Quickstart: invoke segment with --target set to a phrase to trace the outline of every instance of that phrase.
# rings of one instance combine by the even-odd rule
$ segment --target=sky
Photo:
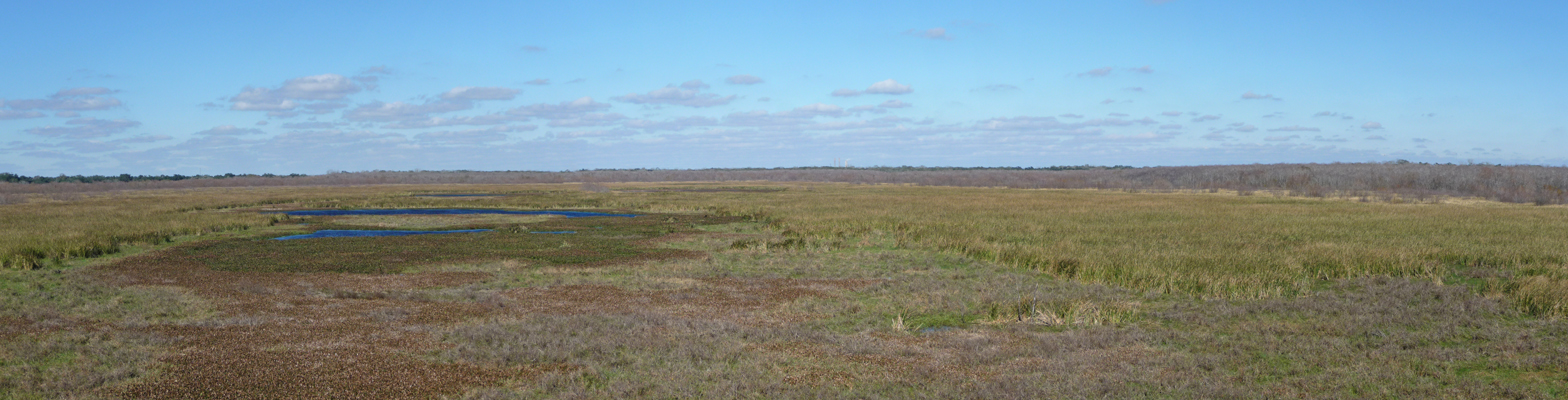
[[[0,21],[0,171],[29,175],[287,173],[383,170],[568,170],[610,168],[710,168],[828,166],[933,166],[1180,165],[1388,161],[1568,165],[1568,3],[1557,1],[1278,1],[1108,0],[1102,1],[942,2],[885,1],[693,2],[128,2],[53,1],[10,4]]]

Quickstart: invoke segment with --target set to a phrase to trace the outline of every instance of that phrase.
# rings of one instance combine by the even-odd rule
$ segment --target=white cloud
[[[895,95],[911,93],[913,89],[908,85],[902,84],[892,79],[880,81],[873,84],[864,91],[864,93],[871,94],[890,94]]]
[[[440,95],[440,98],[446,100],[471,100],[475,101],[492,100],[513,100],[517,94],[521,92],[520,90],[502,87],[474,87],[464,86],[462,87],[456,87]]]
[[[41,112],[31,111],[1,110],[0,111],[0,120],[20,119],[31,118],[38,118],[46,116]]]
[[[1181,116],[1183,113],[1179,111],[1166,111],[1161,113],[1162,116],[1167,116],[1172,117]]]
[[[295,78],[287,80],[277,88],[255,87],[247,86],[238,94],[230,98],[231,110],[280,112],[291,111],[301,104],[295,100],[341,100],[352,94],[359,92],[363,89],[345,76],[334,74],[324,74]],[[280,116],[286,114],[275,114]]]
[[[673,87],[666,87],[651,91],[646,94],[630,93],[626,95],[612,98],[614,100],[640,104],[667,104],[691,107],[708,107],[725,105],[735,100],[736,96],[721,96],[710,93],[701,93],[696,90]]]
[[[833,91],[829,95],[836,97],[850,97],[857,96],[861,95],[861,92],[856,90],[844,88],[840,88]]]
[[[810,123],[815,117],[843,117],[851,114],[841,106],[819,103],[815,103],[776,113],[770,113],[760,110],[731,113],[722,118],[723,125],[734,127],[767,127],[771,128],[786,127],[799,127]]]
[[[820,116],[838,117],[846,115],[845,110],[840,106],[821,103],[817,103],[799,107],[777,114],[781,116],[792,117],[804,117],[808,118]]]
[[[1077,76],[1082,77],[1103,77],[1107,76],[1112,73],[1114,69],[1111,67],[1101,67],[1077,74]]]
[[[601,126],[614,125],[620,122],[629,119],[625,116],[617,113],[587,113],[565,118],[559,118],[551,120],[548,125],[552,127],[570,127]]]
[[[338,100],[362,90],[344,76],[335,74],[323,74],[286,80],[283,85],[275,91],[284,98],[310,100]]]
[[[117,91],[102,87],[80,87],[76,88],[63,89],[50,96],[53,98],[57,98],[79,96],[102,95],[115,93]]]
[[[585,130],[562,132],[555,133],[554,136],[565,139],[612,139],[635,135],[640,132],[624,129],[603,129],[601,130]]]
[[[1382,141],[1387,139],[1382,136],[1376,135],[1370,135],[1365,138],[1365,140],[1373,140]]]
[[[540,78],[534,79],[523,83],[529,85],[549,85],[549,79]]]
[[[80,139],[107,137],[141,125],[140,122],[123,119],[107,120],[102,120],[94,118],[79,118],[66,121],[67,126],[49,126],[26,129],[25,132],[32,134],[49,137]]]
[[[1192,119],[1191,121],[1195,123],[1218,120],[1222,117],[1215,115],[1203,115]]]
[[[993,84],[982,87],[973,89],[973,91],[1001,92],[1012,91],[1021,89],[1019,87],[1014,85],[1008,84]]]
[[[412,120],[404,120],[391,123],[381,126],[387,129],[415,129],[448,126],[470,125],[471,126],[496,125],[528,120],[529,116],[518,116],[503,114],[488,114],[484,115],[451,117],[431,117],[426,119]]]
[[[694,79],[683,83],[680,86],[681,88],[695,90],[700,90],[705,89],[711,86],[699,80]]]
[[[29,99],[5,101],[0,103],[15,110],[37,110],[78,111],[101,110],[117,107],[122,105],[121,101],[112,97],[98,97],[116,92],[102,87],[79,87],[60,90],[45,99]]]
[[[1131,143],[1144,143],[1168,141],[1178,135],[1174,133],[1145,132],[1140,134],[1123,135],[1117,134],[1110,134],[1095,136],[1077,136],[1065,143],[1104,143],[1108,142]]]
[[[878,107],[885,108],[907,108],[912,106],[912,104],[895,99],[890,99],[878,105]]]
[[[742,85],[750,85],[765,82],[762,78],[746,74],[740,74],[738,75],[731,76],[725,79],[726,83]]]
[[[143,135],[127,138],[114,140],[113,142],[120,143],[150,143],[160,141],[169,140],[173,137],[166,135]]]
[[[1288,136],[1269,136],[1264,138],[1265,141],[1273,141],[1277,142],[1284,141],[1291,141],[1289,140],[1300,138],[1300,135],[1290,135]]]
[[[1154,122],[1150,120],[1125,120],[1116,118],[1093,119],[1080,122],[1068,123],[1063,123],[1052,117],[1024,117],[995,118],[979,121],[974,124],[974,129],[985,131],[1006,131],[1021,134],[1054,135],[1074,136],[1081,135],[1099,135],[1102,131],[1101,127],[1128,126],[1136,124],[1145,125]]]
[[[609,104],[596,102],[592,97],[585,96],[575,100],[553,104],[540,103],[513,108],[506,111],[506,115],[520,117],[535,117],[548,119],[565,118],[584,113],[599,111],[611,108]]]
[[[655,121],[643,119],[633,120],[625,122],[622,126],[635,129],[642,129],[646,131],[678,131],[696,127],[701,127],[714,126],[718,125],[718,120],[713,118],[697,116],[692,116],[666,121]]]
[[[508,140],[506,133],[530,131],[537,129],[535,125],[508,125],[482,129],[454,131],[441,131],[416,134],[413,139],[420,141],[448,144],[481,144]]]
[[[383,122],[413,120],[428,118],[430,114],[441,113],[464,110],[471,108],[472,104],[465,101],[438,101],[421,104],[412,104],[399,101],[390,103],[377,101],[364,104],[343,113],[343,118],[352,121],[378,121]]]
[[[1296,126],[1289,126],[1276,128],[1267,130],[1270,132],[1299,132],[1303,131],[1318,132],[1321,130],[1319,128],[1294,125]]]
[[[1385,128],[1378,122],[1367,122],[1360,127],[1364,131],[1381,130]]]
[[[331,129],[339,127],[340,123],[325,122],[313,121],[311,122],[285,123],[280,126],[285,129],[305,130],[306,129]]]
[[[913,29],[904,31],[903,34],[934,40],[951,40],[951,37],[947,35],[946,30],[940,27],[933,28],[922,30],[917,30]]]
[[[1233,139],[1232,137],[1216,132],[1214,133],[1210,133],[1200,137],[1207,140],[1216,141],[1222,141],[1226,140]]]
[[[1132,72],[1139,73],[1148,74],[1154,72],[1150,66],[1146,65],[1145,66],[1134,68],[1127,69]]]
[[[1178,124],[1163,124],[1159,126],[1159,129],[1166,130],[1171,130],[1182,129],[1183,126]]]
[[[349,104],[342,102],[317,102],[315,103],[307,103],[302,105],[300,112],[306,114],[326,114],[349,106]]]
[[[886,110],[875,106],[869,105],[862,105],[849,108],[847,111],[852,114],[858,114],[868,112],[878,114],[886,113]]]
[[[193,133],[196,135],[205,135],[209,136],[216,135],[238,135],[259,134],[264,133],[260,130],[251,128],[238,128],[233,125],[222,125],[213,128]]]
[[[239,94],[229,99],[231,103],[230,109],[238,111],[285,111],[294,109],[298,106],[297,102],[283,98],[274,94],[269,88],[251,88],[247,87]]]
[[[1241,95],[1241,98],[1245,100],[1270,100],[1279,101],[1284,99],[1276,97],[1271,94],[1267,94],[1261,95],[1257,94],[1252,91],[1248,91]]]

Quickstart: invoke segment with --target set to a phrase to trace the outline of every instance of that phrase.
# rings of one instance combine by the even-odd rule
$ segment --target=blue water
[[[570,218],[591,217],[635,217],[635,214],[616,214],[575,211],[520,211],[485,209],[361,209],[359,210],[311,210],[289,211],[283,212],[292,216],[332,216],[355,215],[447,215],[480,214],[539,215],[558,215]]]
[[[367,237],[390,236],[400,236],[434,234],[465,233],[485,232],[491,230],[487,229],[471,229],[469,230],[431,231],[382,230],[319,230],[309,234],[294,235],[275,238],[274,240],[282,240],[305,239],[339,237]]]
[[[528,233],[539,234],[575,234],[577,231],[532,231]]]

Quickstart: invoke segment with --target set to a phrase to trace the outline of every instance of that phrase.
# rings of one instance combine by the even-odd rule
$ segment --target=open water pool
[[[306,239],[340,237],[365,237],[398,236],[437,234],[466,233],[486,232],[490,229],[470,229],[468,230],[430,231],[386,230],[319,230],[309,234],[294,235],[275,238],[273,240],[283,240]]]
[[[534,215],[558,215],[570,218],[593,217],[636,217],[636,214],[617,214],[579,211],[555,211],[551,210],[533,211],[522,211],[487,209],[360,209],[356,210],[309,210],[287,211],[281,212],[293,216],[334,216],[357,215],[450,215],[483,214]]]

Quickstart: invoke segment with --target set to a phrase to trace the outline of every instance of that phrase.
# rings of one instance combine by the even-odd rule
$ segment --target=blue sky
[[[1128,0],[1087,2],[991,2],[980,4],[893,2],[704,2],[654,3],[588,2],[332,3],[272,1],[241,4],[52,1],[10,5],[0,17],[0,83],[0,171],[37,175],[100,174],[320,173],[332,170],[528,170],[814,166],[847,158],[852,165],[992,166],[1233,164],[1237,163],[1411,161],[1568,164],[1568,50],[1568,2]]]

